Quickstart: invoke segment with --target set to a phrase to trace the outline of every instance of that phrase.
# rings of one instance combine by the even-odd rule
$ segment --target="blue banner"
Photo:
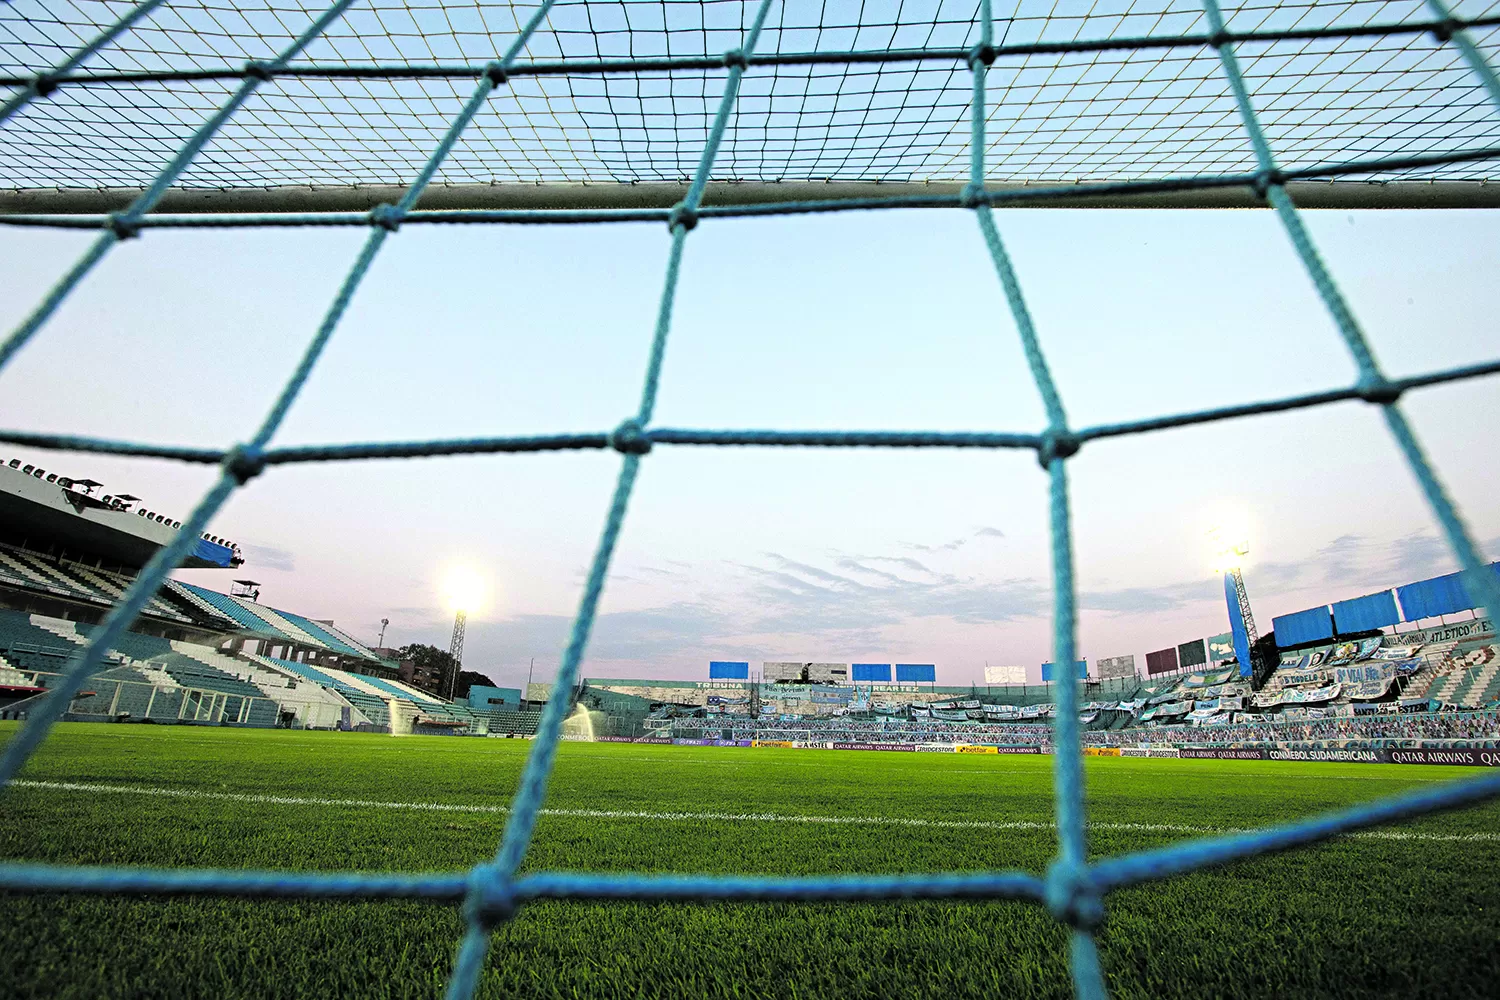
[[[1353,599],[1334,603],[1332,609],[1337,631],[1342,634],[1378,629],[1401,621],[1394,596],[1390,590]]]
[[[1475,607],[1461,581],[1462,573],[1454,573],[1396,588],[1405,622],[1412,622],[1471,609]]]
[[[1042,679],[1043,683],[1050,683],[1054,681],[1054,664],[1050,662],[1044,662],[1042,665]],[[1085,679],[1087,675],[1087,660],[1075,660],[1076,672],[1076,676],[1080,679]]]
[[[1239,598],[1232,573],[1225,573],[1224,580],[1233,647],[1239,666],[1239,672],[1242,677],[1252,677],[1252,670],[1249,639],[1247,630],[1240,607]]]
[[[935,664],[895,664],[896,680],[900,683],[935,683]]]
[[[1291,614],[1272,618],[1277,647],[1286,648],[1325,639],[1331,639],[1334,633],[1331,613],[1327,605]]]
[[[740,661],[709,661],[709,679],[742,680],[749,679],[749,663]]]
[[[233,565],[233,550],[226,546],[200,538],[195,542],[194,557],[217,566],[228,568]]]
[[[891,664],[887,663],[883,664],[851,663],[852,676],[851,680],[856,683],[889,683],[892,677]]]

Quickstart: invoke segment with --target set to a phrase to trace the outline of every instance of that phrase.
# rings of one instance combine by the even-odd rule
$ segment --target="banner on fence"
[[[1206,641],[1208,649],[1208,658],[1211,663],[1227,660],[1232,660],[1236,658],[1232,632],[1227,632],[1216,636],[1209,637]]]
[[[1479,638],[1486,638],[1495,634],[1492,618],[1479,618],[1453,624],[1409,631],[1403,631],[1384,636],[1381,642],[1385,646],[1417,646],[1433,643]]]
[[[999,665],[985,667],[985,684],[993,686],[1024,686],[1027,682],[1026,666],[1022,665]]]

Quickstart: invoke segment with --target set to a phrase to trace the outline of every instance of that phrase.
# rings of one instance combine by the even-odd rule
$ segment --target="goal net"
[[[1090,859],[1087,846],[1076,687],[1058,684],[1055,737],[1057,856],[1049,871],[799,878],[520,874],[633,487],[656,446],[1026,449],[1036,454],[1049,485],[1055,663],[1077,660],[1067,459],[1112,437],[1357,399],[1378,407],[1481,605],[1500,609],[1500,590],[1399,405],[1406,391],[1500,371],[1500,360],[1395,379],[1384,372],[1299,214],[1309,206],[1494,206],[1493,166],[1500,155],[1500,83],[1493,68],[1500,13],[1485,4],[1394,2],[1201,4],[1163,0],[1080,3],[868,2],[545,2],[514,6],[382,0],[208,2],[17,0],[0,12],[0,224],[96,230],[91,245],[0,344],[2,368],[116,244],[162,227],[353,226],[369,233],[286,384],[242,443],[217,449],[0,430],[0,440],[40,447],[166,458],[218,466],[221,473],[174,540],[151,561],[0,758],[0,784],[10,780],[229,497],[249,479],[296,462],[587,449],[619,452],[619,473],[567,646],[497,853],[465,875],[110,869],[0,863],[0,890],[310,898],[428,898],[462,903],[468,923],[448,995],[472,996],[493,927],[530,899],[747,900],[1017,899],[1041,904],[1070,928],[1071,967],[1079,996],[1104,997],[1107,982],[1094,941],[1109,891],[1500,795],[1500,774],[1455,782],[1272,829],[1192,840],[1124,856]],[[652,423],[682,257],[695,227],[733,216],[897,209],[964,211],[974,216],[1047,418],[1044,427],[971,432],[671,429]],[[644,335],[641,405],[612,429],[563,435],[278,448],[274,436],[382,246],[410,224],[603,224],[661,223],[666,278],[655,323]],[[1340,389],[1094,427],[1072,426],[1004,241],[999,207],[1019,205],[1263,206],[1276,215],[1359,372]]]

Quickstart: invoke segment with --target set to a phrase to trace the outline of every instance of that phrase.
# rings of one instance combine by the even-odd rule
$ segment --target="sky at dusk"
[[[658,448],[644,460],[583,675],[704,678],[708,659],[936,662],[940,683],[981,681],[985,663],[1037,666],[1051,655],[1045,479],[1031,452]],[[975,221],[964,212],[892,212],[704,223],[689,237],[655,425],[699,428],[1040,430],[1044,417]],[[388,242],[276,442],[292,443],[607,430],[636,407],[668,244],[662,225],[406,228]],[[1375,407],[1352,403],[1089,444],[1071,463],[1081,610],[1079,651],[1090,659],[1144,651],[1227,630],[1221,582],[1210,572],[1206,530],[1225,513],[1248,523],[1252,550],[1244,573],[1258,620],[1448,571],[1453,565]],[[273,469],[235,496],[210,529],[240,542],[267,604],[335,622],[371,644],[388,617],[387,644],[446,643],[452,620],[440,584],[454,566],[480,572],[491,594],[469,623],[465,665],[506,684],[555,670],[621,459],[613,451],[329,464]],[[1021,210],[997,213],[1072,423],[1079,426],[1345,385],[1354,366],[1271,213]],[[115,250],[0,377],[0,426],[218,447],[250,436],[306,343],[364,237],[364,231],[151,232]],[[1416,373],[1500,355],[1493,277],[1500,268],[1500,216],[1482,212],[1308,212],[1308,224],[1390,374]],[[1490,559],[1500,554],[1495,447],[1500,381],[1490,379],[1415,391],[1403,403]],[[142,497],[149,508],[185,517],[215,470],[0,446],[0,453]],[[88,236],[0,229],[0,322],[10,329],[85,246]],[[180,577],[227,592],[230,573],[192,570]]]

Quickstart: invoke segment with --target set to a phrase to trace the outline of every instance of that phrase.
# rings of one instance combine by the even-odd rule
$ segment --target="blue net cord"
[[[1054,662],[1066,665],[1066,677],[1056,686],[1057,704],[1054,719],[1055,814],[1058,833],[1058,854],[1048,874],[1046,902],[1056,917],[1072,925],[1070,957],[1075,991],[1080,1000],[1096,1000],[1106,995],[1101,968],[1091,932],[1103,918],[1102,902],[1088,882],[1083,770],[1077,706],[1077,682],[1070,667],[1075,661],[1075,597],[1066,461],[1079,448],[1068,428],[1064,406],[1047,364],[1017,278],[988,204],[979,201],[974,207],[980,230],[997,272],[1049,424],[1038,453],[1049,478],[1051,548],[1054,591]],[[985,127],[987,112],[986,70],[993,59],[993,29],[990,0],[981,0],[981,40],[970,58],[972,85],[969,193],[982,191],[985,177]]]
[[[1042,450],[1045,434],[953,431],[863,431],[649,428],[640,432],[649,444],[763,447],[1020,449]],[[422,441],[304,445],[265,449],[260,456],[266,466],[321,462],[604,449],[611,448],[609,431],[564,434],[435,439]],[[1366,394],[1358,385],[1273,399],[1076,429],[1071,435],[1079,445],[1092,441],[1256,415],[1295,410],[1364,399]],[[0,430],[0,441],[42,449],[170,459],[195,464],[221,464],[228,450],[147,443],[43,432]],[[1399,392],[1500,373],[1500,360],[1452,367],[1388,381]]]
[[[0,106],[0,124],[35,98],[47,96],[60,85],[59,78],[68,76],[88,58],[113,41],[162,4],[165,0],[145,0],[128,11],[86,45],[70,54],[65,60],[46,72],[38,74],[23,84],[21,89]]]
[[[1451,42],[1462,54],[1471,71],[1479,78],[1493,103],[1500,109],[1500,80],[1471,37],[1463,22],[1456,18],[1443,0],[1428,0],[1428,5],[1439,18],[1442,25],[1434,31],[1439,40]]]
[[[672,210],[669,223],[671,239],[667,267],[638,410],[610,435],[610,444],[624,455],[601,539],[592,562],[578,612],[530,753],[495,862],[474,869],[473,892],[465,907],[468,928],[461,943],[447,994],[450,1000],[466,1000],[473,995],[486,956],[492,926],[514,913],[512,880],[523,859],[543,803],[561,731],[624,516],[642,458],[651,448],[643,432],[653,416],[686,236],[697,225],[697,211],[739,91],[748,53],[753,53],[773,0],[762,0],[740,49],[725,56],[729,67],[719,107],[688,192],[681,203]]]
[[[723,98],[685,199],[668,212],[641,212],[637,218],[668,222],[672,243],[638,411],[609,433],[268,448],[384,240],[407,220],[458,221],[451,212],[416,213],[416,202],[488,96],[511,76],[515,60],[552,8],[547,0],[534,13],[501,60],[487,64],[472,96],[397,204],[346,217],[373,230],[293,373],[250,443],[221,451],[26,432],[0,432],[0,441],[221,465],[221,475],[172,541],[150,561],[48,698],[0,757],[0,783],[9,783],[101,660],[188,551],[233,490],[274,463],[609,448],[622,452],[621,469],[564,656],[496,856],[466,873],[408,874],[161,870],[0,863],[0,890],[231,896],[263,898],[404,898],[463,904],[468,923],[449,987],[450,998],[468,1000],[477,984],[492,927],[530,899],[702,901],[956,899],[1015,899],[1041,903],[1070,927],[1070,966],[1079,998],[1104,998],[1106,987],[1093,932],[1104,916],[1103,895],[1112,889],[1313,843],[1374,825],[1470,805],[1500,796],[1500,774],[1458,782],[1252,833],[1206,838],[1088,863],[1076,684],[1060,684],[1054,727],[1058,853],[1044,880],[1023,872],[788,878],[546,873],[517,875],[535,829],[570,699],[642,457],[657,443],[720,446],[1032,448],[1048,476],[1054,587],[1054,658],[1061,664],[1075,661],[1075,590],[1066,462],[1088,440],[1356,399],[1378,404],[1474,589],[1486,606],[1500,607],[1500,585],[1482,567],[1470,536],[1396,402],[1405,389],[1500,371],[1500,361],[1393,380],[1387,378],[1312,243],[1284,184],[1307,171],[1280,171],[1263,135],[1232,46],[1251,35],[1228,33],[1216,0],[1203,0],[1212,34],[1178,42],[1215,47],[1260,169],[1231,182],[1253,185],[1276,212],[1356,363],[1359,380],[1349,388],[1072,431],[991,209],[1010,195],[985,191],[986,69],[996,55],[989,3],[981,5],[980,44],[961,53],[973,72],[969,185],[956,198],[875,200],[857,207],[966,207],[974,211],[1047,417],[1042,434],[650,429],[686,235],[703,218],[757,213],[757,209],[701,207],[703,192],[725,131],[771,3],[762,0],[741,47],[710,63],[728,68]],[[258,84],[287,70],[287,62],[340,16],[351,0],[332,6],[272,63],[247,66],[240,89],[186,144],[129,211],[101,220],[108,229],[0,350],[2,367],[112,244],[149,224],[147,212]],[[1500,84],[1464,28],[1438,0],[1428,0],[1439,19],[1426,28],[1457,48],[1500,109]],[[462,213],[492,221],[610,221],[620,213]],[[66,71],[150,12],[145,3],[62,64]],[[828,206],[808,201],[766,211],[823,211]],[[46,78],[29,95],[45,96]]]
[[[1265,196],[1278,215],[1302,263],[1329,312],[1358,369],[1358,387],[1367,401],[1381,405],[1386,421],[1465,574],[1465,584],[1484,607],[1500,608],[1500,579],[1487,568],[1468,529],[1433,470],[1398,403],[1400,394],[1381,370],[1363,332],[1319,254],[1277,172],[1277,166],[1241,74],[1233,43],[1226,40],[1215,46],[1264,179]],[[1216,34],[1226,31],[1218,0],[1202,0],[1210,26]],[[1471,44],[1466,52],[1474,52],[1471,62],[1484,71],[1478,74],[1487,86],[1495,82],[1493,73]],[[1500,110],[1500,85],[1490,89]]]
[[[1225,40],[1238,43],[1356,39],[1431,34],[1445,42],[1459,30],[1500,26],[1500,15],[1460,18],[1435,4],[1428,4],[1438,14],[1437,18],[1243,30],[1089,37],[992,45],[994,55],[999,58],[1168,49],[1198,49]],[[968,62],[973,49],[954,46],[916,46],[890,49],[783,50],[746,54],[744,62],[749,67]],[[673,56],[613,58],[576,57],[530,60],[515,66],[511,76],[593,75],[715,70],[733,65],[721,55],[685,54]],[[482,65],[458,62],[306,63],[273,67],[271,77],[335,79],[426,79],[471,78],[484,70]],[[67,70],[41,74],[49,86],[95,86],[125,83],[237,80],[242,72],[229,67],[149,70],[77,69],[79,59],[66,60]],[[34,83],[35,76],[0,72],[0,86],[26,87]]]
[[[101,624],[92,641],[72,660],[60,680],[0,757],[0,786],[7,784],[65,711],[88,676],[101,668],[105,654],[132,624],[172,571],[186,559],[213,517],[235,489],[264,470],[262,452],[288,412],[386,238],[399,227],[400,213],[414,204],[467,125],[492,92],[506,80],[504,71],[545,17],[554,0],[545,0],[501,61],[493,64],[399,203],[389,211],[387,224],[371,233],[309,345],[251,442],[227,451],[219,480],[193,511],[170,543],[156,553]],[[207,141],[209,137],[248,96],[255,81],[252,76],[215,118],[196,133],[149,190],[130,210],[144,213]],[[47,298],[55,305],[119,237],[106,232]],[[339,0],[277,58],[284,62],[323,32],[354,0]],[[7,345],[17,347],[38,328],[47,315],[39,309]],[[0,368],[12,356],[0,349]]]
[[[269,63],[252,63],[247,65],[243,82],[226,103],[200,127],[148,186],[124,212],[111,216],[109,226],[67,274],[57,282],[42,302],[12,333],[0,347],[0,369],[25,344],[56,310],[67,296],[117,242],[138,235],[137,221],[150,211],[209,141],[269,76],[266,68],[284,65],[299,54],[341,16],[355,0],[338,0]]]

